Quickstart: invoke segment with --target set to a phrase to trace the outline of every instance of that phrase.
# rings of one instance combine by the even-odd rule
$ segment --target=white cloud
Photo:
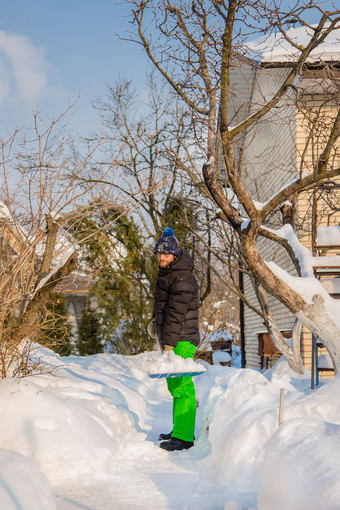
[[[28,112],[38,107],[39,98],[45,90],[47,83],[47,66],[43,49],[34,46],[30,40],[26,37],[5,31],[0,31],[0,106],[5,106],[10,102],[20,102],[20,108],[24,108]]]

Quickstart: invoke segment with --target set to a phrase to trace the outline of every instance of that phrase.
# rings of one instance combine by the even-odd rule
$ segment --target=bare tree
[[[333,109],[331,115],[315,115],[301,105],[298,87],[299,80],[312,54],[337,31],[340,19],[338,10],[324,10],[321,2],[297,3],[286,11],[276,2],[221,0],[172,1],[130,0],[135,31],[130,38],[143,46],[152,63],[167,82],[190,114],[199,132],[205,132],[206,138],[197,140],[205,159],[202,170],[205,185],[204,192],[214,203],[221,220],[228,223],[237,237],[237,243],[244,266],[254,280],[267,327],[279,349],[286,355],[292,367],[299,372],[303,371],[299,348],[299,336],[301,325],[297,323],[293,336],[293,349],[288,345],[280,333],[269,308],[266,292],[275,297],[321,340],[331,356],[337,372],[340,368],[340,331],[316,281],[314,294],[310,302],[290,284],[280,271],[265,262],[259,249],[258,240],[264,237],[286,248],[299,271],[303,272],[296,255],[298,243],[295,238],[295,252],[290,243],[278,230],[270,230],[265,226],[285,202],[293,199],[339,174],[339,139],[340,117],[338,94],[333,94]],[[286,108],[294,104],[295,108],[299,104],[308,122],[305,146],[300,155],[300,163],[265,202],[258,205],[255,185],[248,170],[247,147],[256,136],[257,130],[263,122],[271,123],[278,114],[284,124]],[[292,52],[275,90],[268,94],[262,93],[256,101],[242,101],[241,93],[233,80],[235,70],[242,74],[242,69],[255,60],[246,41],[250,34],[261,33],[266,38],[279,35]],[[300,24],[306,35],[302,43],[291,38],[286,23],[292,20]],[[322,62],[322,53],[318,61],[327,72],[334,89],[338,89],[338,77],[332,66]],[[320,149],[311,159],[307,157],[311,139],[319,131],[320,135],[318,145]],[[311,11],[319,17],[317,23],[312,25],[308,21]],[[231,192],[237,197],[237,205],[231,201]],[[266,164],[263,152],[262,164]],[[267,166],[267,178],[271,169]],[[266,180],[266,167],[263,173]],[[189,175],[194,173],[190,167]],[[274,150],[274,144],[268,150]]]
[[[182,140],[187,139],[186,149],[193,141],[192,124],[180,107],[176,98],[156,82],[153,73],[147,76],[144,94],[148,99],[138,96],[129,81],[122,80],[109,87],[107,97],[97,100],[95,105],[104,123],[104,137],[109,143],[106,150],[106,159],[110,160],[112,156],[117,150],[117,143],[124,144],[124,148],[120,153],[119,159],[120,171],[120,179],[112,185],[127,196],[135,196],[137,190],[142,197],[138,202],[138,210],[141,222],[147,234],[152,238],[166,226],[166,217],[172,200],[177,197],[184,202],[192,190],[192,183],[179,167],[184,161],[195,158],[195,154],[184,154]]]
[[[24,133],[16,132],[7,140],[1,140],[2,155],[1,168],[0,237],[0,284],[1,296],[0,319],[0,368],[2,377],[13,374],[22,375],[29,370],[29,346],[39,327],[39,313],[48,300],[51,293],[76,269],[78,255],[81,249],[69,232],[77,224],[79,217],[87,215],[88,205],[96,197],[97,203],[104,208],[109,204],[122,207],[127,201],[112,191],[112,186],[104,182],[108,172],[113,179],[116,159],[100,169],[100,176],[95,183],[84,183],[80,185],[77,178],[90,167],[95,174],[94,156],[103,146],[103,140],[87,144],[83,156],[75,152],[72,140],[62,125],[63,116],[46,126],[36,114],[32,130]]]
[[[108,88],[107,98],[96,101],[95,106],[104,121],[104,138],[109,142],[105,155],[107,160],[111,159],[111,154],[116,152],[116,143],[124,143],[124,148],[119,155],[119,177],[113,185],[118,191],[130,197],[139,192],[135,212],[138,217],[138,223],[142,225],[146,244],[150,244],[150,250],[155,241],[167,225],[173,226],[179,239],[196,258],[196,269],[201,282],[202,300],[210,293],[211,287],[209,283],[210,267],[200,262],[201,255],[205,248],[193,231],[197,232],[209,243],[209,233],[204,225],[206,221],[206,209],[202,203],[199,191],[195,185],[201,177],[197,169],[197,159],[201,154],[196,148],[197,131],[186,111],[181,109],[178,101],[168,86],[164,87],[155,81],[155,73],[151,73],[147,78],[143,95],[148,97],[142,101],[133,88],[131,82],[122,79],[114,86]],[[86,182],[94,182],[96,177],[86,176]],[[184,167],[193,171],[191,175],[183,171]]]

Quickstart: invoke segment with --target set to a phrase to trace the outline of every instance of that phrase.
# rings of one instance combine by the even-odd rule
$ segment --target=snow
[[[335,277],[337,278],[326,278],[321,280],[321,282],[323,286],[329,294],[340,294],[340,277]]]
[[[42,288],[49,279],[61,268],[65,265],[69,258],[73,255],[75,251],[73,247],[69,248],[62,254],[53,261],[53,266],[51,270],[45,277],[40,280],[35,290],[34,291],[32,298],[33,298],[38,291],[38,290]]]
[[[322,354],[318,356],[318,367],[321,368],[328,368],[332,369],[333,368],[333,364],[331,359],[328,353],[324,354]]]
[[[12,218],[11,214],[7,206],[1,201],[0,202],[0,218],[7,219],[11,220]]]
[[[0,451],[0,496],[1,508],[4,510],[30,510],[35,509],[56,510],[56,503],[47,479],[41,472],[35,462],[29,458],[13,451],[2,449]]]
[[[251,52],[261,56],[262,62],[288,62],[299,58],[301,51],[295,47],[279,32],[267,36],[263,36],[254,40],[247,44],[248,47]],[[326,62],[339,60],[339,51],[340,29],[339,24],[336,29],[328,35],[325,41],[314,49],[306,62],[313,63],[321,61]],[[286,33],[287,37],[295,44],[304,48],[307,46],[314,32],[312,28],[300,26],[296,28],[290,28]],[[330,25],[326,24],[325,29]]]
[[[340,258],[338,255],[320,256],[313,257],[311,251],[300,242],[294,230],[290,224],[287,224],[277,230],[267,229],[288,241],[295,254],[300,264],[302,277],[313,277],[314,275],[314,267],[322,268],[323,267],[336,267],[340,266]],[[320,285],[318,281],[314,278],[314,282],[316,286]],[[333,235],[330,239],[328,235],[329,240],[334,239]]]
[[[164,353],[158,353],[156,360],[154,353],[150,353],[150,355],[145,357],[142,367],[147,373],[154,374],[160,374],[184,372],[206,371],[205,369],[201,364],[197,363],[191,358],[183,359],[182,357],[178,356],[172,351],[168,351]]]
[[[253,200],[253,202],[257,210],[261,210],[266,206],[273,200],[274,200],[276,196],[280,194],[285,189],[301,179],[301,176],[296,176],[296,177],[286,183],[277,191],[265,202],[258,202]],[[285,204],[290,204],[290,201],[286,201],[281,204],[282,207]],[[293,172],[294,174],[294,169]],[[303,176],[305,175],[304,173]]]
[[[227,300],[223,299],[225,300],[218,301],[213,304],[213,308],[215,309],[219,309],[223,304],[227,303]]]
[[[311,510],[330,509],[340,509],[340,489],[339,480],[340,458],[332,455],[332,451],[340,449],[340,425],[333,424],[318,420],[300,418],[291,421],[280,428],[269,441],[264,460],[264,467],[262,473],[263,481],[258,500],[259,507],[263,510],[299,510],[307,508]],[[301,458],[308,456],[309,463],[304,463],[301,467]],[[271,488],[266,485],[265,480],[271,481]],[[287,437],[289,441],[289,451],[287,447]],[[289,491],[285,490],[289,484]],[[314,483],[309,483],[312,478]]]
[[[209,335],[209,340],[210,342],[223,341],[232,340],[232,336],[230,332],[224,328],[223,327],[216,330]]]
[[[158,510],[184,509],[227,510],[320,510],[335,510],[340,508],[340,403],[339,398],[340,378],[322,383],[316,390],[310,390],[310,374],[295,375],[283,358],[266,373],[254,370],[212,366],[200,361],[206,372],[194,379],[199,403],[197,419],[195,446],[188,451],[166,452],[158,447],[157,434],[171,430],[172,402],[164,380],[150,379],[144,369],[145,364],[158,363],[160,352],[146,353],[131,357],[107,354],[84,357],[60,357],[47,349],[39,348],[39,357],[54,371],[21,379],[10,378],[0,381],[0,404],[3,411],[0,416],[0,508],[5,510],[94,510],[131,509],[146,510],[157,506]],[[278,425],[280,389],[284,388],[283,425]]]
[[[241,231],[245,230],[249,227],[250,223],[250,222],[249,218],[248,220],[244,219],[243,223],[241,225]]]
[[[338,255],[330,255],[328,256],[320,256],[312,257],[312,259],[311,259],[313,267],[317,267],[318,269],[322,270],[322,268],[326,269],[329,268],[333,268],[335,269],[340,267],[340,256]]]
[[[268,262],[267,264],[274,274],[288,285],[292,289],[301,296],[304,301],[309,305],[313,305],[315,296],[319,295],[323,301],[324,311],[329,318],[330,324],[332,320],[338,329],[340,327],[340,303],[338,299],[335,299],[330,296],[325,288],[320,281],[313,276],[301,277],[292,276],[276,264],[273,262]],[[333,257],[323,257],[325,259],[338,258],[337,266],[339,266],[339,261],[340,257]],[[322,257],[310,257],[312,259],[316,258],[321,259]]]
[[[317,246],[340,246],[340,226],[319,226],[317,230],[317,234],[316,241]]]
[[[228,352],[222,351],[214,351],[212,355],[214,365],[215,364],[229,362],[233,361],[231,356]]]
[[[327,312],[340,327],[340,305],[338,300],[332,298],[328,293],[326,289],[330,288],[329,281],[324,287],[321,281],[314,277],[314,267],[318,267],[318,273],[322,272],[322,268],[326,269],[329,267],[340,268],[340,256],[337,255],[313,257],[311,251],[306,247],[302,245],[293,229],[291,225],[287,224],[280,229],[271,231],[280,236],[288,241],[300,263],[301,271],[301,277],[294,276],[288,273],[272,261],[267,263],[268,267],[280,278],[303,298],[309,304],[313,304],[313,298],[317,293],[323,298]]]
[[[263,208],[263,207],[267,204],[263,202],[259,202],[255,200],[253,200],[253,203],[255,207],[258,211],[262,210]]]

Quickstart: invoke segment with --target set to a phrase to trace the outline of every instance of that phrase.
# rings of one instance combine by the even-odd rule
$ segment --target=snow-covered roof
[[[1,201],[0,202],[0,218],[3,219],[12,219],[11,213],[10,212],[7,206]]]
[[[210,342],[225,341],[232,340],[232,336],[230,332],[227,330],[223,328],[220,328],[216,330],[209,334],[209,340]]]
[[[260,37],[248,43],[247,46],[255,60],[261,60],[262,63],[283,63],[297,60],[301,53],[301,51],[289,43],[280,32],[269,35]],[[340,24],[334,31],[329,34],[325,41],[312,51],[307,60],[308,63],[312,63],[340,61]],[[286,31],[287,37],[300,46],[305,47],[308,43],[313,33],[311,28],[301,26],[296,28],[290,28]]]

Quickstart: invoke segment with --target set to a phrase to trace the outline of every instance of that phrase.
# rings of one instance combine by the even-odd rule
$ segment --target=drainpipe
[[[242,368],[246,368],[246,359],[245,342],[244,311],[244,303],[242,299],[240,298],[239,304],[240,324],[240,331],[241,353],[241,358]],[[243,272],[239,270],[239,289],[242,294],[243,294],[244,289]]]

